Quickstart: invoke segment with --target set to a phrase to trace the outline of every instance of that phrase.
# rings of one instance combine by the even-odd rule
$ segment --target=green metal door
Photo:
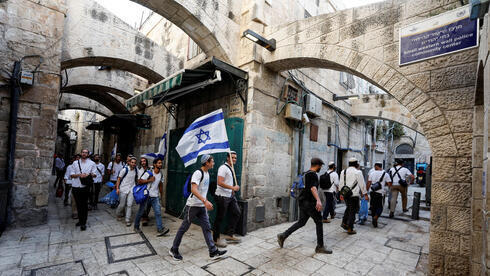
[[[188,175],[200,167],[199,162],[185,168],[183,163],[179,155],[175,149],[186,128],[171,130],[169,137],[168,179],[166,190],[166,212],[175,216],[179,216],[185,206],[186,199],[184,199],[182,191],[186,179]],[[243,133],[244,125],[243,119],[234,117],[225,119],[227,134],[231,149],[237,152],[237,161],[235,168],[238,183],[241,184],[242,160]],[[212,155],[215,161],[215,165],[213,169],[209,171],[210,175],[210,182],[217,182],[217,171],[220,165],[226,161],[226,153],[217,153]],[[213,211],[209,212],[210,220],[212,223],[216,215],[216,207]],[[207,196],[209,201],[215,205],[213,196],[209,192]],[[239,191],[236,195],[239,200],[240,195]]]

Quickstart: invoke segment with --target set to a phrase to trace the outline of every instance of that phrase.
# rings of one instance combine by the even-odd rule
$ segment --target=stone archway
[[[276,71],[307,67],[325,68],[348,72],[365,79],[389,93],[416,118],[429,142],[433,153],[433,173],[429,268],[430,274],[470,274],[471,268],[472,247],[471,243],[472,223],[471,211],[472,167],[471,150],[472,146],[473,98],[476,65],[478,50],[469,50],[401,67],[398,64],[398,29],[402,26],[431,16],[434,12],[438,13],[461,6],[460,1],[432,1],[387,1],[376,4],[309,18],[281,26],[266,27],[265,37],[277,40],[276,50],[271,53],[263,51],[264,66]]]
[[[145,78],[151,83],[155,83],[170,75],[183,67],[182,61],[106,10],[94,1],[67,1],[68,10],[65,22],[61,60],[61,68],[64,69],[82,66],[98,66],[102,65],[130,72]]]
[[[144,6],[154,11],[170,21],[183,30],[191,39],[197,43],[207,56],[215,56],[225,61],[230,62],[234,60],[236,55],[237,46],[239,39],[239,24],[233,20],[240,12],[241,5],[239,1],[217,1],[187,0],[165,0],[161,1],[141,0],[130,0]]]
[[[73,94],[85,97],[95,101],[106,107],[108,109],[113,113],[118,114],[128,114],[129,112],[121,101],[121,100],[114,96],[110,95],[110,93],[93,90],[89,87],[79,86],[74,87],[67,87],[62,90],[62,94]]]
[[[62,94],[61,99],[59,103],[58,109],[59,111],[68,110],[83,110],[93,112],[102,116],[107,117],[114,115],[112,111],[103,105],[97,102],[86,97],[75,94],[71,94],[65,93],[67,94]]]

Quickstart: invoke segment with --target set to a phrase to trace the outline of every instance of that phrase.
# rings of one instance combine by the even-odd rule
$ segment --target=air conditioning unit
[[[306,112],[310,115],[314,117],[318,117],[321,116],[322,108],[322,101],[318,98],[315,96],[311,94],[307,94],[306,97]]]
[[[287,119],[298,121],[301,121],[302,119],[302,110],[301,106],[291,103],[290,103],[286,105],[284,116]]]

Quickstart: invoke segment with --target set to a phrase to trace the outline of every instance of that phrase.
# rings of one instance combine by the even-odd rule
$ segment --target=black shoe
[[[142,232],[140,228],[138,227],[139,228],[135,228],[137,227],[133,228],[134,232],[137,233],[141,233]]]
[[[403,209],[403,211],[404,213],[410,211],[407,209]]]
[[[348,226],[346,224],[342,223],[341,226],[344,230],[348,230]]]
[[[280,247],[281,248],[283,248],[284,243],[285,239],[287,238],[282,235],[284,234],[278,234],[277,236],[277,240]]]
[[[347,232],[348,235],[353,235],[358,233],[353,229],[349,229]]]
[[[169,234],[169,229],[164,227],[160,230],[158,230],[157,238],[158,237],[163,236],[167,234],[168,232]]]
[[[178,249],[173,249],[172,247],[169,251],[170,256],[172,256],[174,260],[178,261],[182,261],[183,259],[183,258],[178,251]]]
[[[80,229],[82,230],[80,231],[85,231],[86,229],[86,225],[81,225]]]
[[[372,220],[373,227],[376,228],[378,227],[378,219],[375,215]]]
[[[212,259],[216,259],[221,258],[222,255],[226,254],[227,250],[222,250],[222,251],[218,249],[215,250],[215,251],[209,254],[210,258]]]
[[[315,252],[321,254],[332,254],[333,251],[330,249],[328,249],[322,246],[318,246],[315,248]]]
[[[389,217],[389,218],[393,218],[394,216],[394,212],[390,212]]]
[[[76,223],[76,227],[81,226],[81,224],[82,223],[78,222]]]

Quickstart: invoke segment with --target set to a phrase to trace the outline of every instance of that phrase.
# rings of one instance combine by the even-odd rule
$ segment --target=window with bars
[[[188,43],[188,52],[187,59],[189,60],[202,53],[203,51],[189,36]]]

